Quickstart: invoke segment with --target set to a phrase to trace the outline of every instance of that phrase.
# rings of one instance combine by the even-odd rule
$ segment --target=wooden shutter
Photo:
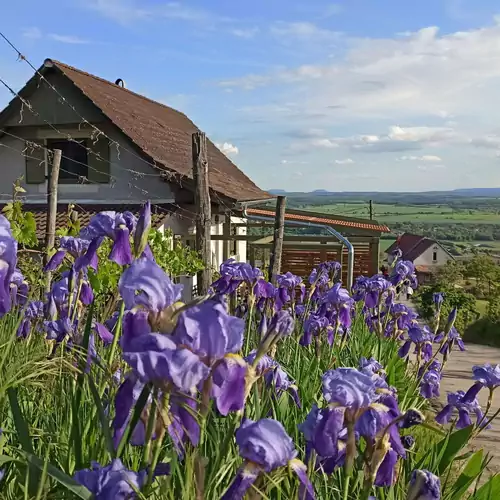
[[[110,183],[110,148],[108,139],[105,137],[100,137],[94,144],[91,140],[87,141],[88,148],[96,154],[88,152],[88,178],[90,182],[106,183]]]
[[[44,183],[46,178],[45,167],[45,149],[43,140],[36,140],[35,139],[26,141],[25,161],[26,169],[26,184],[40,184]],[[35,144],[41,146],[36,148]]]

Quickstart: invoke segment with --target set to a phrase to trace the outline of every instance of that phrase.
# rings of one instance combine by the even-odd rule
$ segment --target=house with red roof
[[[402,252],[402,259],[410,261],[415,265],[419,282],[428,282],[432,280],[432,275],[439,267],[444,265],[455,258],[447,251],[445,247],[436,240],[419,235],[408,233],[404,233],[386,250],[387,258],[390,261],[392,253],[398,249]]]

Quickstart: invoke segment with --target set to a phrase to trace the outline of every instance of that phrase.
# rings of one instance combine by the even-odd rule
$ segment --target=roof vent
[[[125,88],[126,86],[124,80],[123,80],[120,78],[119,78],[115,81],[115,85],[122,86],[120,87]]]

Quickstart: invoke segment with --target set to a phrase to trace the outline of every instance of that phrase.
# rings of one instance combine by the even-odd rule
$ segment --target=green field
[[[461,223],[476,224],[500,224],[500,212],[493,209],[489,211],[464,208],[465,209],[451,207],[447,205],[433,205],[429,206],[415,205],[373,204],[373,216],[377,221],[386,223],[397,222],[447,223],[454,224]],[[310,206],[305,209],[317,212],[331,213],[353,217],[368,218],[369,214],[369,208],[366,202],[358,203],[342,203]]]

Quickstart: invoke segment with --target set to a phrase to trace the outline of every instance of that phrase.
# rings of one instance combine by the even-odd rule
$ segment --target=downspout
[[[350,241],[337,231],[330,226],[321,224],[303,221],[297,221],[285,220],[285,225],[292,225],[306,227],[313,227],[323,229],[339,240],[343,244],[345,245],[348,251],[347,274],[347,289],[351,291],[353,283],[354,259],[354,248]],[[274,218],[270,217],[251,215],[247,213],[246,207],[243,207],[243,217],[248,219],[269,222],[274,222]]]

